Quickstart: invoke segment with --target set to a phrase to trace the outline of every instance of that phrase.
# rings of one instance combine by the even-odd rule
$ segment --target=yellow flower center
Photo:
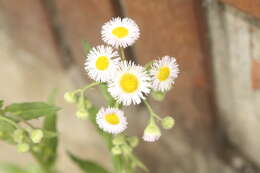
[[[116,36],[118,38],[123,38],[127,36],[128,34],[128,29],[124,27],[117,27],[112,30],[112,34]]]
[[[169,67],[161,67],[159,70],[158,75],[157,73],[157,78],[161,81],[162,81],[166,80],[169,76],[170,75],[170,71]]]
[[[120,119],[119,118],[115,113],[113,113],[105,115],[105,120],[109,123],[113,125],[116,125],[120,123]]]
[[[108,68],[109,64],[109,62],[108,57],[104,56],[99,56],[101,57],[97,58],[96,63],[96,68],[99,70],[104,70]]]
[[[137,78],[136,76],[132,74],[127,73],[125,74],[121,77],[120,84],[121,87],[125,92],[130,93],[131,93],[137,90],[138,88],[139,83]]]

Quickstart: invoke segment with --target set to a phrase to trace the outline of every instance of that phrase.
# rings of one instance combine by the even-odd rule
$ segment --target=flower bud
[[[156,91],[152,91],[152,96],[154,100],[158,101],[162,101],[165,97],[166,93],[164,92]]]
[[[86,120],[88,118],[89,114],[85,109],[80,109],[80,110],[76,112],[76,117],[81,120]]]
[[[69,103],[73,103],[77,102],[77,96],[75,92],[66,92],[64,95],[64,99]]]
[[[165,129],[170,129],[174,126],[175,122],[175,121],[172,117],[168,116],[164,118],[163,118],[161,122],[162,127]]]
[[[124,144],[125,140],[124,141],[124,136],[122,135],[118,135],[114,137],[112,141],[113,144],[115,145],[119,145]]]
[[[30,137],[33,143],[40,143],[44,136],[44,134],[42,130],[40,129],[35,129],[30,132]]]
[[[30,148],[29,144],[25,143],[21,143],[17,145],[17,148],[18,152],[25,153],[23,152],[28,152]]]
[[[128,139],[127,139],[129,143],[129,145],[132,147],[136,147],[139,143],[139,139],[135,136],[131,136],[133,137],[128,137]]]
[[[17,143],[22,143],[24,139],[25,135],[24,131],[21,129],[16,129],[13,134],[13,140]]]
[[[118,146],[114,146],[111,151],[113,153],[111,154],[118,155],[122,153],[122,152],[121,148]]]
[[[132,148],[127,145],[123,145],[122,147],[122,151],[126,154],[130,154],[132,152]]]
[[[154,142],[158,140],[160,138],[161,134],[160,128],[158,127],[154,121],[155,120],[152,120],[145,129],[144,131],[143,140],[149,142]]]

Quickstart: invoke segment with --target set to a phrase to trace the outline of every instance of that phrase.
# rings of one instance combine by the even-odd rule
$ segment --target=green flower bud
[[[172,117],[168,116],[164,118],[163,118],[161,122],[162,127],[165,129],[170,129],[174,126],[175,122],[175,121]]]
[[[156,141],[160,138],[161,134],[160,128],[157,125],[154,121],[155,120],[152,120],[145,129],[144,131],[143,140],[148,142],[152,142]]]
[[[122,145],[122,151],[126,154],[130,154],[132,152],[132,148],[127,145]]]
[[[89,114],[85,109],[80,109],[80,110],[76,112],[76,117],[81,120],[86,120],[88,118]]]
[[[152,91],[152,95],[153,99],[157,101],[161,101],[165,98],[166,92],[154,91]]]
[[[125,143],[125,140],[123,135],[118,135],[114,137],[112,141],[114,145],[120,145]]]
[[[129,145],[132,147],[136,147],[139,143],[139,139],[135,136],[131,136],[133,137],[128,137],[128,139],[127,139],[129,143]]]
[[[92,104],[89,100],[85,99],[85,106],[88,110],[89,109],[92,107]]]
[[[44,136],[44,134],[42,130],[40,129],[35,129],[30,132],[30,137],[33,143],[40,143]]]
[[[23,130],[21,129],[16,129],[13,134],[13,138],[16,143],[22,143],[25,137],[25,134]]]
[[[64,94],[64,98],[67,102],[72,103],[76,103],[77,101],[77,96],[75,92],[67,92]]]
[[[113,153],[111,154],[118,155],[122,153],[122,152],[121,148],[118,146],[114,146],[111,151]]]
[[[17,145],[17,148],[18,152],[25,153],[23,152],[28,152],[30,148],[29,144],[25,143],[21,143]]]

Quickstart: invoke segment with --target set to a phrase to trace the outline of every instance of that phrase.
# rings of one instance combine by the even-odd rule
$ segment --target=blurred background
[[[165,132],[159,142],[151,144],[142,142],[136,152],[153,173],[260,173],[260,31],[260,0],[254,0],[82,0],[0,0],[0,98],[6,100],[7,103],[16,102],[45,100],[53,88],[59,88],[59,96],[56,103],[63,108],[59,116],[60,145],[59,152],[60,157],[58,166],[61,173],[80,173],[79,169],[70,162],[64,151],[69,150],[84,158],[95,160],[110,168],[110,159],[103,143],[90,123],[76,119],[74,106],[63,101],[63,93],[83,86],[90,82],[83,67],[85,58],[82,42],[86,40],[92,45],[102,44],[100,36],[100,27],[113,16],[127,16],[135,20],[141,29],[141,36],[133,48],[127,50],[127,57],[143,65],[150,60],[166,55],[175,56],[180,66],[181,72],[173,89],[167,96],[163,103],[153,102],[154,108],[162,116],[170,115],[176,119],[176,126],[172,130]],[[148,113],[144,106],[140,105],[136,107],[129,107],[126,111],[130,121],[129,134],[141,136],[147,122]],[[0,142],[0,162],[13,162],[22,165],[27,165],[33,161],[30,155],[17,153],[15,147]],[[89,96],[99,105],[105,105],[98,91],[94,89]]]

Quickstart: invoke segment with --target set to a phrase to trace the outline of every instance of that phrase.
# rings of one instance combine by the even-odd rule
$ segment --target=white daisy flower
[[[150,73],[152,77],[152,87],[154,90],[164,92],[170,90],[172,86],[173,83],[174,85],[174,80],[177,78],[179,71],[178,65],[175,58],[168,56],[164,56],[163,58],[159,60],[155,60],[151,67]]]
[[[161,136],[161,132],[159,128],[155,123],[156,122],[152,122],[145,128],[143,137],[142,137],[144,141],[150,142],[154,142],[158,140],[159,140],[160,136]]]
[[[118,58],[118,52],[114,51],[111,47],[102,45],[100,46],[98,46],[92,49],[87,56],[87,58],[85,64],[85,69],[90,77],[92,79],[98,82],[106,82],[111,79],[116,71],[116,68],[120,58]]]
[[[101,108],[97,114],[96,119],[96,121],[99,127],[106,132],[113,134],[118,134],[124,131],[127,127],[127,120],[125,116],[124,117],[124,112],[118,109],[109,107],[107,108]]]
[[[117,48],[120,47],[126,48],[127,47],[132,45],[139,37],[140,33],[138,25],[131,19],[129,18],[124,18],[116,17],[118,18],[113,18],[109,21],[105,23],[102,27],[101,33],[103,41],[110,45],[111,45]]]
[[[108,90],[113,97],[120,103],[121,103],[126,106],[130,105],[131,103],[136,104],[137,104],[141,103],[141,99],[145,99],[145,95],[149,94],[151,85],[150,82],[150,77],[142,66],[136,65],[132,62],[125,61],[121,61],[118,66],[118,69],[116,74],[113,79],[113,80],[109,81],[108,86]]]

